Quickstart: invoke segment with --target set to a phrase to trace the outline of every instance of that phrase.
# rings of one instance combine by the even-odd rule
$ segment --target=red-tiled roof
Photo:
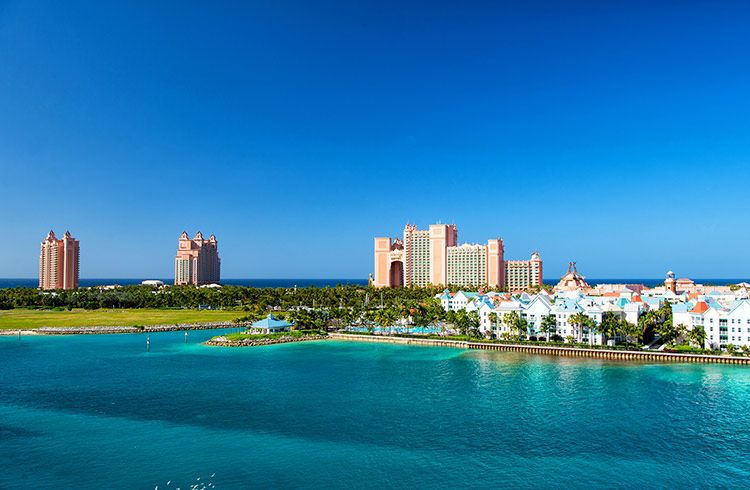
[[[708,305],[704,302],[700,301],[696,303],[696,305],[689,311],[692,313],[704,313],[709,309]]]

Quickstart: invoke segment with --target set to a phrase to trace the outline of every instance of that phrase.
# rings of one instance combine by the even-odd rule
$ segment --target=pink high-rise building
[[[535,251],[532,255],[530,260],[520,261],[505,261],[505,285],[510,291],[519,290],[524,290],[530,286],[542,284],[542,262],[537,251]]]
[[[182,285],[190,284],[197,285],[220,283],[220,259],[218,255],[218,243],[213,233],[208,239],[204,239],[200,230],[193,239],[189,238],[186,232],[181,233],[175,264],[175,285]]]
[[[79,241],[72,238],[68,230],[62,239],[57,239],[54,233],[51,229],[46,238],[41,244],[39,267],[39,288],[46,289],[76,289],[79,285]]]
[[[516,271],[526,267],[530,272],[524,276],[530,281],[526,285],[542,284],[541,263],[538,254],[535,253],[530,261],[513,261],[513,267],[507,267],[504,258],[504,246],[501,238],[490,240],[485,244],[468,244],[458,245],[456,224],[446,225],[440,224],[432,225],[426,230],[419,230],[415,225],[407,224],[404,230],[404,238],[375,237],[375,262],[374,285],[378,287],[385,287],[441,285],[505,287],[509,272],[515,286]]]

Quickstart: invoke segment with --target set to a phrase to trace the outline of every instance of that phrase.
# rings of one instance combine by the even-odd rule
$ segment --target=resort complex
[[[77,289],[79,284],[79,241],[74,239],[68,230],[62,239],[58,239],[51,229],[42,243],[39,261],[39,289]]]
[[[208,239],[204,239],[202,234],[199,230],[193,239],[189,238],[187,232],[183,232],[180,236],[178,250],[175,259],[175,285],[199,285],[218,284],[220,280],[220,259],[218,255],[218,243],[213,233]]]
[[[375,262],[374,285],[378,287],[425,286],[429,285],[486,286],[495,288],[508,287],[514,289],[523,289],[536,285],[541,285],[543,280],[542,263],[538,253],[534,252],[529,260],[505,261],[503,240],[499,238],[488,240],[487,244],[468,244],[458,245],[457,225],[435,224],[424,230],[419,230],[416,225],[407,224],[401,238],[376,237],[374,253]]]
[[[686,279],[674,280],[674,273],[669,272],[664,286],[648,288],[642,285],[620,284],[600,284],[595,287],[589,287],[575,269],[569,271],[552,291],[542,290],[539,294],[459,291],[453,294],[447,290],[435,296],[446,311],[477,312],[481,334],[489,338],[507,337],[521,328],[525,337],[546,339],[557,338],[565,341],[595,345],[614,344],[624,340],[626,329],[610,329],[601,325],[608,324],[631,325],[631,332],[651,326],[660,326],[669,320],[671,332],[656,336],[655,341],[664,343],[682,337],[689,339],[700,348],[713,349],[725,349],[729,346],[750,347],[750,284],[744,283],[734,286],[705,286]],[[681,284],[681,289],[674,288],[674,284]]]

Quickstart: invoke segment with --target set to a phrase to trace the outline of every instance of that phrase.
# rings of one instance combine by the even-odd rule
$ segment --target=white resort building
[[[642,285],[617,284],[589,286],[578,272],[573,262],[552,294],[545,290],[533,295],[527,293],[471,292],[460,291],[453,293],[447,290],[435,296],[446,311],[476,311],[480,321],[480,330],[487,337],[497,338],[512,332],[505,322],[506,314],[514,313],[526,323],[529,337],[547,338],[548,334],[542,330],[543,319],[550,314],[554,316],[554,327],[549,333],[559,339],[572,339],[577,342],[601,345],[621,339],[609,339],[595,329],[581,328],[570,318],[581,313],[592,320],[595,325],[600,325],[608,311],[635,326],[645,312],[659,309],[667,303],[671,306],[674,326],[683,325],[687,331],[700,327],[705,329],[705,348],[723,349],[730,345],[750,347],[750,285],[743,283],[733,286],[704,286],[687,279],[675,280],[671,270],[667,275],[665,285],[649,289]]]

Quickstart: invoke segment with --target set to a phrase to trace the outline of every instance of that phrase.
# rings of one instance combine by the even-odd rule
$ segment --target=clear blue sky
[[[669,269],[688,277],[749,277],[750,272],[748,204],[750,149],[750,64],[748,58],[750,10],[745,2],[407,2],[297,1],[220,3],[204,2],[47,2],[0,0],[0,224],[3,230],[0,277],[36,277],[39,243],[50,228],[61,234],[68,228],[81,242],[81,277],[171,277],[179,233],[217,234],[224,278],[356,278],[373,271],[373,236],[399,236],[407,220],[423,227],[439,220],[457,223],[461,243],[503,237],[508,259],[525,259],[538,249],[548,282],[563,274],[572,259],[586,277],[661,277]]]

